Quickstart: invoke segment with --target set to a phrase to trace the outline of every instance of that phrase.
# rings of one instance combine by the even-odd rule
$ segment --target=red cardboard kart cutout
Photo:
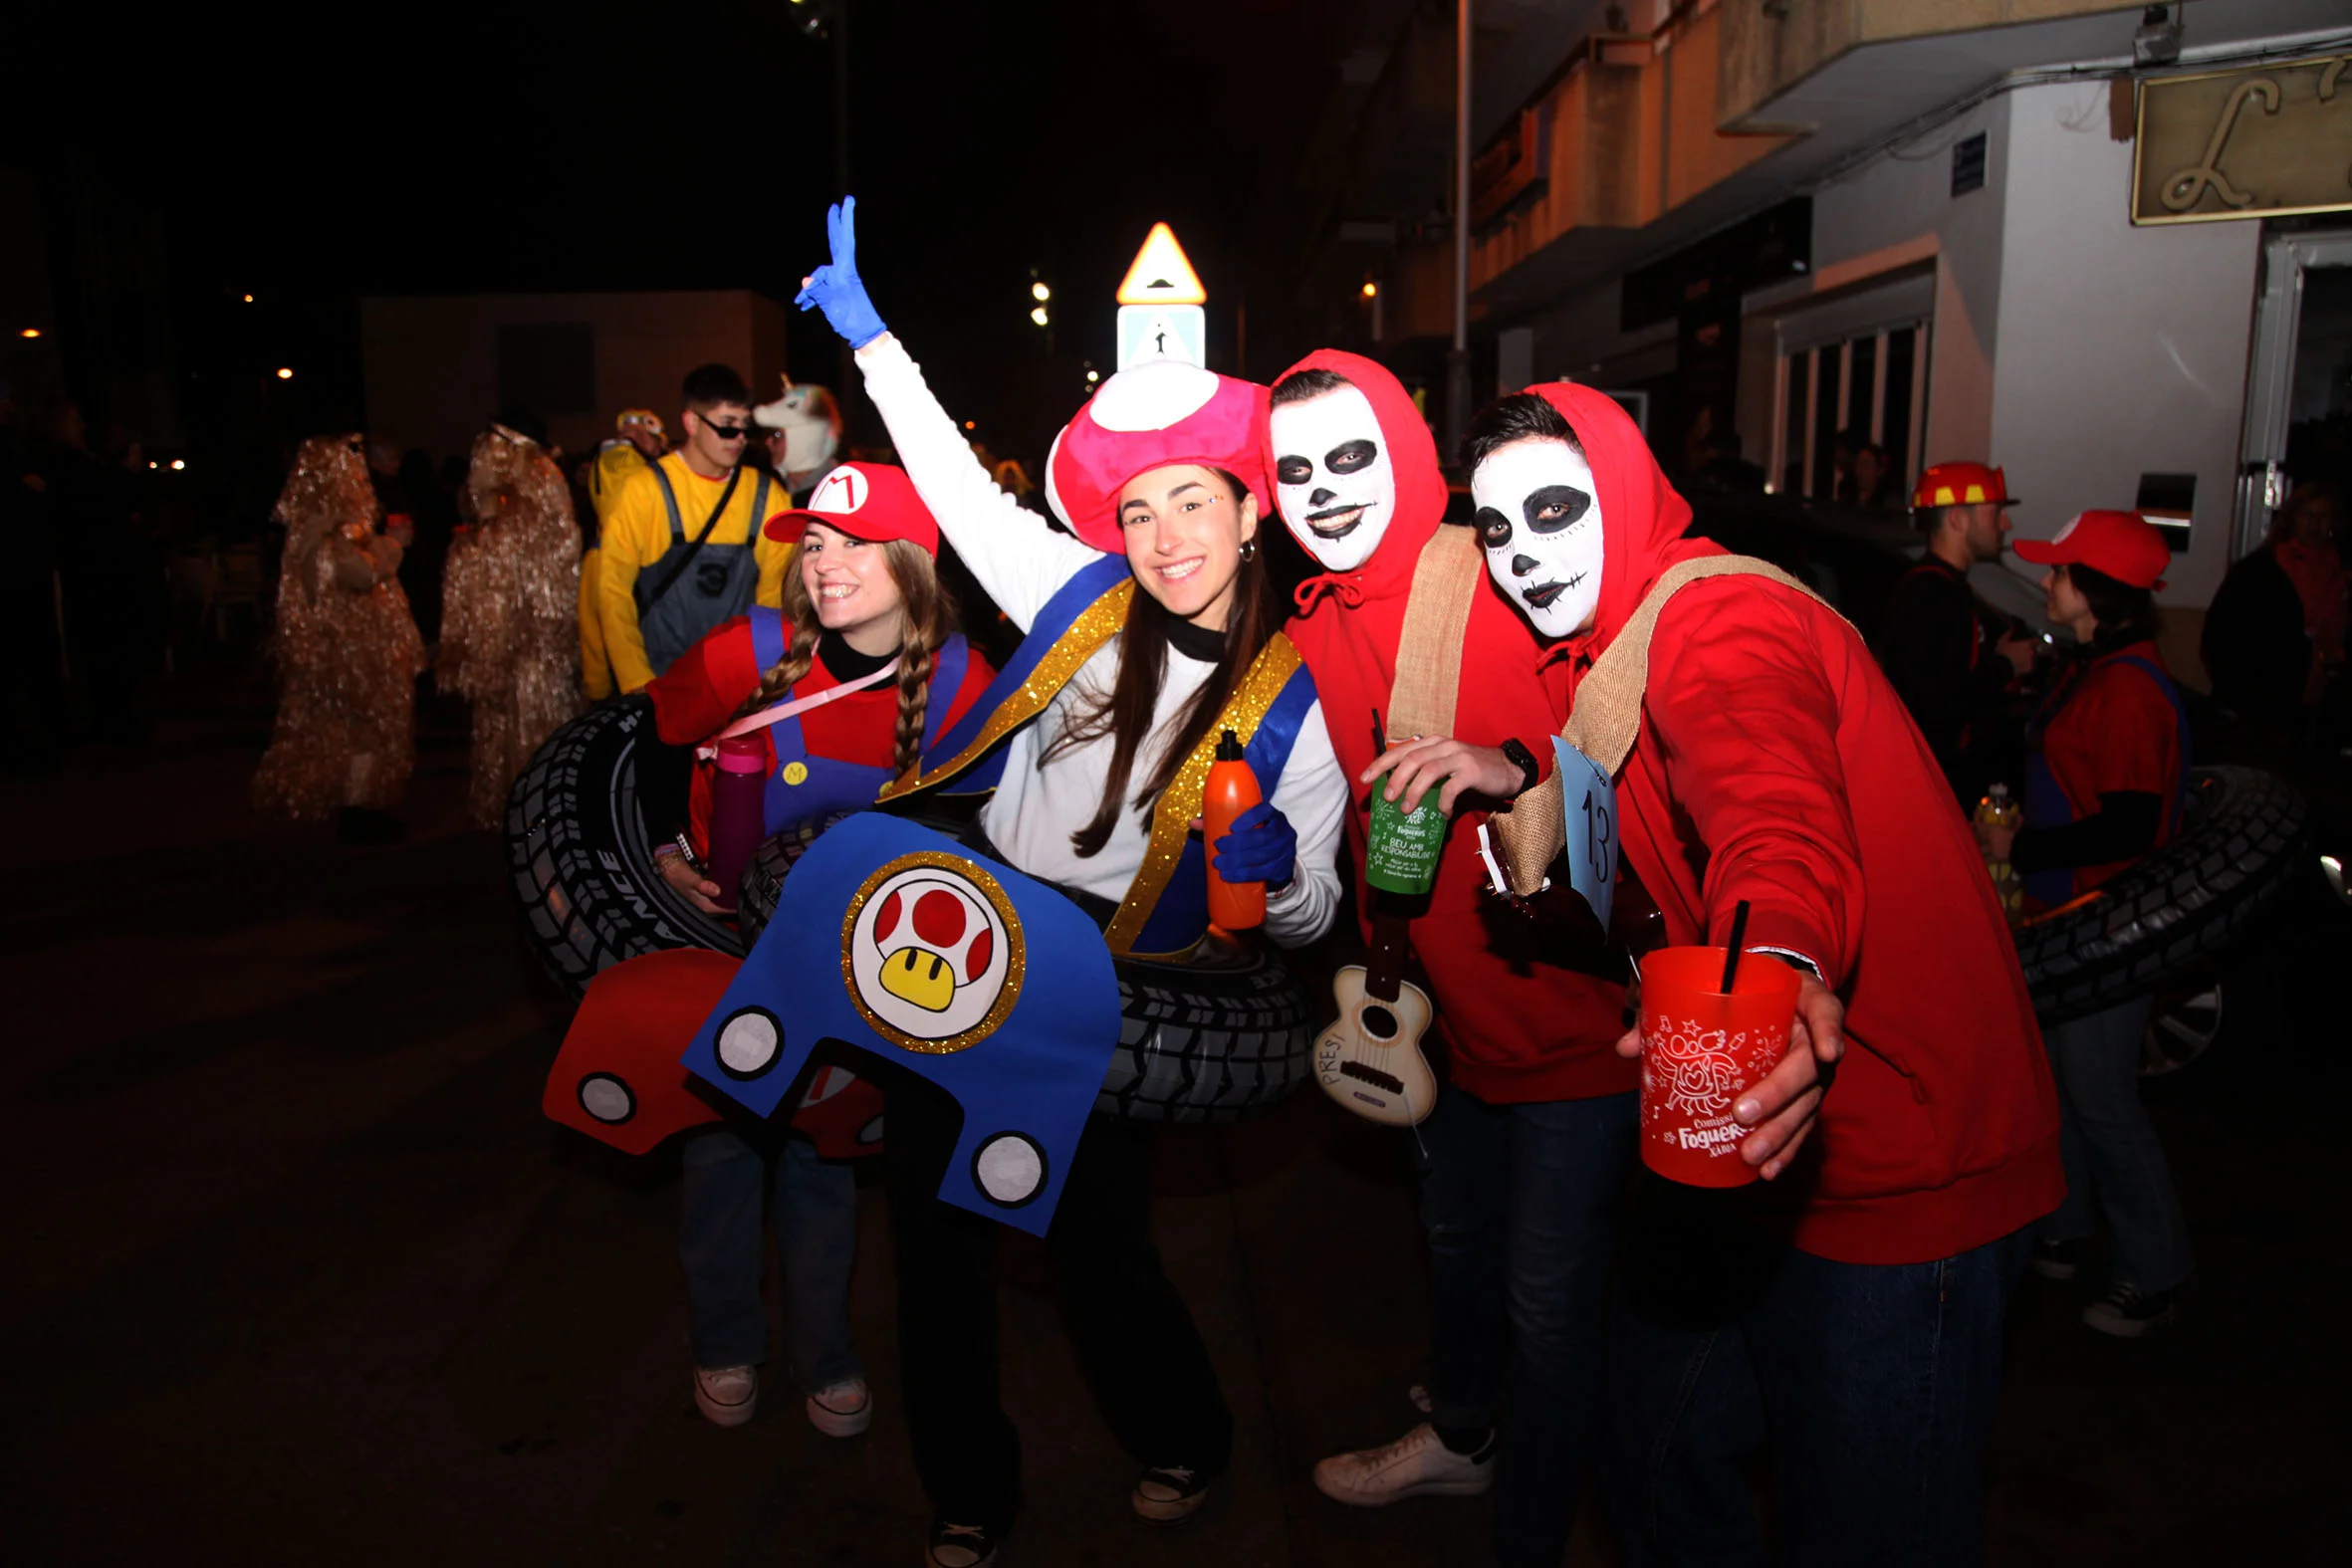
[[[548,1118],[631,1155],[647,1154],[671,1135],[724,1120],[724,1113],[692,1086],[694,1081],[679,1061],[680,1051],[719,1003],[742,965],[736,958],[700,949],[676,949],[643,956],[611,967],[592,980],[549,1076],[542,1104]],[[821,1065],[814,1072],[791,1122],[827,1159],[876,1154],[881,1147],[883,1096],[876,1086],[838,1066]]]

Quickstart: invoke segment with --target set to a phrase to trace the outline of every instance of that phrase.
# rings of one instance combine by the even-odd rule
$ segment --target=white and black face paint
[[[1475,471],[1472,482],[1476,519],[1492,579],[1541,634],[1557,639],[1581,631],[1594,613],[1600,592],[1603,562],[1602,519],[1591,470],[1583,455],[1557,439],[1528,438],[1496,450]]]
[[[1306,401],[1274,408],[1270,418],[1280,507],[1288,527],[1326,571],[1348,571],[1362,565],[1375,551],[1395,511],[1397,481],[1373,406],[1359,389],[1347,385]]]

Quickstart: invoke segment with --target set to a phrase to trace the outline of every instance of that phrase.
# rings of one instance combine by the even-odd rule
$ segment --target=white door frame
[[[2235,503],[2235,528],[2231,559],[2234,560],[2261,547],[2274,510],[2285,502],[2283,465],[2290,421],[2295,345],[2299,328],[2305,271],[2315,267],[2352,266],[2352,229],[2274,235],[2266,241],[2263,253],[2263,279],[2255,310]]]

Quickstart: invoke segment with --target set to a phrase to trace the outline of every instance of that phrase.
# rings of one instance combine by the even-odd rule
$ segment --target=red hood
[[[1277,381],[1307,368],[1325,369],[1340,375],[1362,392],[1373,408],[1396,478],[1397,497],[1393,517],[1372,556],[1356,571],[1310,576],[1297,592],[1302,614],[1327,585],[1360,599],[1365,593],[1406,592],[1421,550],[1441,523],[1449,497],[1433,435],[1408,391],[1388,369],[1365,356],[1337,349],[1318,349],[1289,368]],[[1266,470],[1271,484],[1276,465],[1270,423],[1261,428]]]
[[[1574,429],[1593,472],[1603,524],[1604,564],[1602,588],[1591,632],[1565,640],[1560,647],[1578,657],[1596,656],[1609,645],[1660,575],[1679,560],[1722,552],[1707,541],[1682,539],[1692,519],[1691,507],[1668,482],[1638,427],[1611,396],[1589,387],[1563,381],[1531,385],[1525,390],[1549,402]]]

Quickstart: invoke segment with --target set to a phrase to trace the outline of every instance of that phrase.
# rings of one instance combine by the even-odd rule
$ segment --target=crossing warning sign
[[[1154,224],[1117,292],[1116,301],[1121,306],[1200,306],[1206,303],[1206,293],[1170,226],[1165,221]]]

